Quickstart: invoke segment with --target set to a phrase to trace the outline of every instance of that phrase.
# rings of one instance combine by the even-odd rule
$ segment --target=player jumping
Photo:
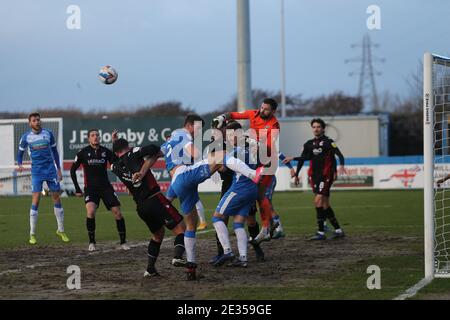
[[[145,222],[152,234],[148,247],[148,265],[143,277],[153,277],[159,275],[156,269],[155,264],[159,254],[165,231],[164,226],[173,232],[175,236],[174,245],[174,257],[171,263],[175,266],[185,266],[187,262],[182,258],[184,251],[184,236],[185,226],[183,222],[183,217],[179,214],[177,210],[160,191],[160,188],[152,173],[149,169],[162,154],[159,146],[151,145],[141,147],[130,148],[127,140],[121,138],[114,141],[113,146],[113,150],[118,158],[113,164],[111,169],[125,185],[132,195],[137,206],[136,210],[140,218]]]
[[[228,261],[235,260],[227,266],[238,267],[247,267],[247,252],[248,238],[244,226],[246,220],[258,197],[258,186],[248,178],[237,173],[234,173],[232,183],[230,187],[222,197],[214,212],[212,220],[219,240],[223,250],[223,254],[216,259],[213,265],[217,266],[223,264]],[[234,135],[227,135],[227,143],[235,147],[232,154],[242,159],[245,159],[245,163],[252,168],[256,168],[257,164],[256,158],[257,154],[251,154],[248,147],[238,147],[238,140],[246,139],[242,136]],[[239,258],[235,258],[231,248],[227,226],[228,218],[233,215],[233,228],[235,232],[237,240],[239,254]],[[241,128],[240,123],[232,123],[233,127],[227,124],[227,131]]]
[[[100,138],[98,129],[89,129],[88,136],[89,145],[79,151],[76,156],[70,170],[72,180],[75,187],[75,195],[79,197],[83,196],[83,193],[79,186],[77,179],[76,171],[81,164],[83,169],[85,182],[84,189],[85,204],[87,213],[86,223],[89,239],[89,245],[88,250],[93,251],[97,250],[96,245],[95,233],[96,225],[95,218],[97,207],[98,209],[101,198],[106,208],[112,212],[116,221],[116,225],[120,240],[120,248],[124,250],[129,250],[130,248],[126,243],[126,230],[125,221],[121,213],[120,206],[120,202],[108,178],[107,169],[107,163],[113,163],[114,155],[112,151],[100,144]],[[113,135],[117,134],[114,131]]]
[[[202,154],[194,145],[192,138],[202,133],[201,129],[204,124],[203,118],[195,114],[188,114],[185,119],[184,127],[173,132],[170,139],[161,146],[161,150],[165,157],[166,167],[172,177],[171,184],[171,189],[180,201],[182,214],[185,214],[186,228],[184,241],[186,249],[186,256],[188,264],[188,271],[187,276],[188,280],[196,280],[196,275],[195,250],[197,219],[196,204],[199,200],[198,189],[198,185],[206,180],[224,165],[228,168],[258,182],[261,176],[262,170],[262,166],[256,170],[251,169],[242,161],[234,157],[226,155],[222,150],[217,150],[208,154],[207,159],[199,161],[192,165],[191,159],[199,159]]]
[[[268,98],[263,101],[260,109],[254,110],[249,110],[242,112],[230,112],[219,116],[213,119],[213,126],[219,129],[224,126],[227,120],[232,119],[236,120],[247,119],[250,121],[250,129],[253,129],[256,134],[255,138],[260,143],[260,147],[265,147],[269,156],[277,151],[276,146],[271,143],[276,140],[280,127],[279,123],[275,115],[278,104],[274,99]],[[275,185],[275,174],[270,175],[266,174],[262,179],[258,190],[259,194],[258,201],[263,226],[260,233],[252,240],[256,243],[263,241],[269,241],[271,237],[276,238],[282,237],[284,234],[279,215],[274,210],[271,200]],[[272,228],[275,228],[273,235],[271,235],[271,223],[273,221]]]
[[[257,208],[256,207],[256,201],[253,201],[246,220],[249,236],[255,239],[259,232],[259,225],[256,219]],[[228,120],[226,126],[224,126],[216,132],[217,136],[213,135],[212,141],[216,141],[217,139],[221,139],[223,145],[221,149],[226,150],[228,142],[226,138],[226,130],[238,130],[243,128],[236,120]],[[233,171],[224,168],[219,171],[221,182],[221,199],[228,192],[233,182],[235,175]],[[217,255],[212,258],[209,263],[214,266],[218,266],[222,264],[222,257],[224,254],[224,250],[216,232]],[[264,253],[259,243],[252,242],[250,242],[255,251],[256,260],[260,262],[265,260]],[[228,218],[226,215],[223,220],[227,226],[228,224]],[[234,141],[230,142],[234,145]]]
[[[50,130],[41,127],[41,118],[39,113],[31,113],[28,117],[29,125],[31,129],[22,136],[19,143],[19,148],[17,157],[18,169],[20,173],[23,169],[23,157],[24,151],[28,148],[31,161],[32,189],[32,203],[30,211],[30,234],[29,243],[33,245],[37,243],[36,236],[36,227],[38,216],[38,210],[43,182],[45,181],[51,192],[54,205],[54,212],[57,222],[57,229],[56,233],[65,243],[70,241],[64,231],[64,211],[62,207],[60,196],[61,189],[60,184],[62,177],[59,155],[57,150],[55,138]]]
[[[205,215],[205,210],[202,202],[200,200],[196,203],[196,207],[198,215],[199,220],[199,224],[197,228],[197,231],[202,231],[206,229],[208,227]],[[166,193],[166,197],[172,202],[176,197],[176,195],[173,191],[169,184],[169,187]],[[165,136],[165,140],[167,141],[171,138],[171,134],[169,134]]]
[[[304,145],[302,153],[300,157],[291,158],[287,157],[284,162],[294,160],[298,161],[295,178],[295,182],[298,186],[299,180],[299,173],[303,165],[304,161],[309,160],[310,164],[308,174],[310,183],[315,196],[314,200],[317,216],[318,232],[309,240],[326,240],[324,226],[324,222],[328,219],[335,229],[330,239],[343,238],[345,235],[337,220],[334,212],[330,205],[330,189],[333,182],[337,177],[336,162],[336,154],[339,158],[340,168],[340,173],[345,173],[344,161],[344,157],[333,140],[324,134],[326,125],[324,121],[318,118],[311,121],[312,130],[315,138],[307,141]]]

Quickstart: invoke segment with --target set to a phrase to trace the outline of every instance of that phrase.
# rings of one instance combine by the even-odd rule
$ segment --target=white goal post
[[[439,185],[437,181],[450,174],[450,155],[449,138],[450,130],[449,126],[450,120],[450,58],[429,53],[425,53],[423,67],[423,114],[424,136],[424,228],[425,278],[430,280],[435,277],[450,277],[450,180]]]

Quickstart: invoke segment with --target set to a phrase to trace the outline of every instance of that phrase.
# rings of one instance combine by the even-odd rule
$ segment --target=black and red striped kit
[[[324,135],[310,140],[309,140],[304,144],[301,156],[293,159],[298,161],[297,170],[297,176],[304,162],[309,160],[309,165],[308,174],[310,183],[314,193],[329,196],[331,186],[334,180],[334,177],[337,169],[336,156],[340,157],[339,158],[340,165],[344,165],[344,157],[332,139]]]
[[[141,219],[145,222],[152,233],[159,230],[164,225],[169,229],[173,229],[177,224],[181,222],[183,218],[176,209],[160,191],[160,188],[150,169],[145,175],[139,182],[133,182],[132,177],[134,173],[139,172],[146,158],[156,156],[160,151],[160,147],[153,145],[148,145],[141,148],[137,147],[131,149],[120,157],[111,167],[112,170],[126,186],[132,195],[137,205],[137,212]]]
[[[76,171],[81,165],[84,173],[84,191],[85,203],[93,202],[98,206],[101,198],[109,211],[113,207],[120,206],[119,200],[108,178],[107,170],[109,161],[110,165],[114,160],[115,157],[112,151],[107,148],[100,145],[97,149],[89,145],[79,151],[76,156],[71,168],[71,177],[75,187],[76,193],[81,193],[81,189],[77,180]]]

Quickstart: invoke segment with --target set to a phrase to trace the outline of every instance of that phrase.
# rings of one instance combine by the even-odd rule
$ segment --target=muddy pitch
[[[301,286],[325,273],[342,272],[349,263],[373,257],[394,256],[412,253],[407,249],[412,240],[400,237],[388,237],[378,234],[366,234],[335,241],[315,242],[308,242],[302,237],[291,236],[262,244],[267,258],[265,262],[256,262],[253,249],[249,246],[249,265],[247,269],[225,267],[215,268],[208,265],[208,260],[216,254],[215,239],[197,239],[198,272],[201,278],[194,282],[185,281],[184,269],[171,266],[173,239],[163,243],[157,265],[161,278],[143,279],[147,261],[145,242],[130,242],[132,249],[126,252],[118,250],[114,243],[99,243],[99,252],[87,253],[87,246],[73,245],[53,247],[30,247],[0,251],[0,299],[196,299],[215,298],[214,293],[229,287],[249,287],[263,284],[267,286]],[[78,265],[81,270],[81,290],[68,290],[66,284],[69,276],[66,272],[69,265]],[[231,238],[233,245],[237,242]]]

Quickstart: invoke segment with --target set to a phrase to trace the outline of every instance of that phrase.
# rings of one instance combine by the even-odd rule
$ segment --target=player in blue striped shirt
[[[38,209],[43,182],[45,181],[51,192],[54,205],[54,212],[57,222],[57,229],[56,233],[65,243],[70,241],[64,231],[64,211],[61,204],[60,195],[61,188],[59,183],[62,179],[62,175],[58,151],[57,152],[56,142],[52,132],[47,129],[41,127],[41,118],[39,113],[31,113],[28,117],[29,125],[31,129],[22,136],[20,140],[17,158],[18,170],[20,173],[23,169],[23,154],[27,149],[30,156],[31,162],[32,190],[32,203],[30,211],[30,236],[29,243],[33,245],[37,243],[35,235],[38,215]]]

